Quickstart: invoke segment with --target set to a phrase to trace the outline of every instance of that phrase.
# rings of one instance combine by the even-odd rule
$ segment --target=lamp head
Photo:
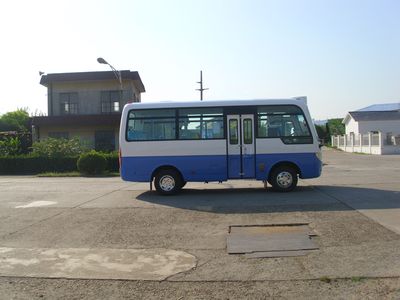
[[[103,64],[108,64],[107,61],[106,62],[103,58],[99,57],[100,58],[97,58],[98,63]]]

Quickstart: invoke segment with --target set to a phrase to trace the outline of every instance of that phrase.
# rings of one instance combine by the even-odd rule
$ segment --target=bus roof
[[[296,97],[298,98],[276,99],[265,99],[243,100],[216,100],[194,101],[165,101],[161,102],[133,103],[128,103],[124,108],[131,109],[140,109],[163,108],[172,108],[205,107],[215,107],[236,106],[271,105],[297,105],[303,108],[307,106],[307,101],[306,97]]]

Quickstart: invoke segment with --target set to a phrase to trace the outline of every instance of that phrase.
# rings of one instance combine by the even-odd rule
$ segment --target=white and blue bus
[[[319,177],[321,173],[322,163],[318,137],[308,110],[305,97],[288,99],[185,102],[133,103],[124,106],[120,126],[120,152],[121,176],[123,180],[138,182],[153,182],[158,192],[165,195],[177,193],[188,182],[198,182],[225,181],[231,179],[254,179],[270,183],[275,190],[284,192],[293,190],[297,186],[298,177],[303,179]]]

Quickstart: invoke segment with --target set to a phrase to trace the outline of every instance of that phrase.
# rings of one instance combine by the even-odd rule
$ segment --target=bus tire
[[[162,195],[171,195],[175,194],[180,190],[182,186],[182,182],[180,174],[175,170],[173,169],[163,169],[165,170],[161,170],[156,174],[155,179],[155,187],[157,192]]]
[[[297,173],[293,167],[283,165],[274,169],[271,173],[270,177],[268,181],[272,186],[273,190],[280,192],[289,192],[296,188],[298,180],[298,176]]]

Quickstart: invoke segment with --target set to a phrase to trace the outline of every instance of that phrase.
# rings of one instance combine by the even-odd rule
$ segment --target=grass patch
[[[79,177],[82,175],[78,172],[77,171],[73,172],[44,172],[36,175],[39,177]]]
[[[319,280],[325,283],[330,283],[332,281],[329,277],[325,276],[322,277],[321,276]]]
[[[80,172],[75,171],[73,172],[47,172],[41,173],[36,176],[41,177],[118,177],[120,176],[119,172],[105,172],[101,174],[93,175],[85,175],[80,173]]]
[[[353,276],[355,277],[351,277],[351,281],[354,282],[360,282],[365,278],[358,276]]]
[[[371,155],[369,153],[359,152],[353,152],[351,153],[362,155]]]

